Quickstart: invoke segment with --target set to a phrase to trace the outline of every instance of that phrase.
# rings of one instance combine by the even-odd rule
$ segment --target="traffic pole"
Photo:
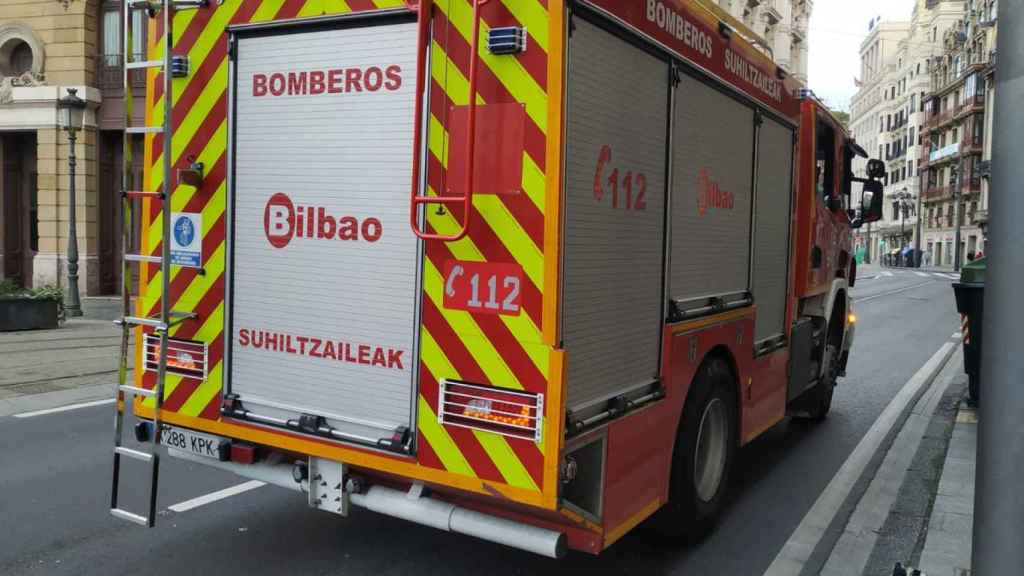
[[[1024,0],[1006,0],[999,5],[998,59],[992,159],[993,175],[990,191],[990,233],[985,303],[981,382],[983,387],[979,418],[973,538],[973,573],[978,575],[1019,574],[1024,566],[1024,490],[1021,483],[1024,473],[1024,387],[1019,379],[1024,372],[1024,356],[1019,348],[1024,334],[1024,310],[1018,297],[1024,278],[1024,228],[1018,223],[1024,212],[1024,162],[1019,161],[1024,145],[1024,112],[1018,104],[1024,100],[1024,33]]]

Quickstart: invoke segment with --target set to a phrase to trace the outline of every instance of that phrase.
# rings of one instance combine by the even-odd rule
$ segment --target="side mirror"
[[[883,208],[884,196],[882,183],[876,180],[871,180],[863,183],[863,189],[860,210],[860,219],[861,223],[869,223],[881,220],[883,215]]]
[[[884,178],[886,174],[886,170],[885,163],[877,158],[868,160],[866,171],[869,179],[880,180]]]

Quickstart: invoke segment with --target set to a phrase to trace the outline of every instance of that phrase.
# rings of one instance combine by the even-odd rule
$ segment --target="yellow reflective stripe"
[[[374,5],[380,8],[392,8],[402,6],[404,5],[404,0],[373,0]]]
[[[520,23],[526,27],[530,37],[543,51],[548,52],[549,33],[547,9],[535,0],[502,0],[502,3],[506,8]]]
[[[171,374],[165,374],[164,395],[164,400],[166,401],[183,378],[182,376],[175,374]],[[148,397],[143,400],[143,405],[152,409],[155,407],[155,397]],[[143,357],[143,361],[145,361],[145,354]]]
[[[260,6],[253,15],[249,22],[258,22],[272,20],[284,4],[284,0],[263,0]],[[248,2],[252,0],[244,0]]]
[[[223,376],[222,377],[223,363],[218,361],[209,372],[207,380],[202,382],[182,406],[178,413],[197,417],[222,388]],[[224,325],[224,306],[222,301],[207,318],[196,335],[197,340],[208,342],[222,332]]]
[[[547,95],[524,68],[518,60],[490,54],[484,40],[490,28],[485,23],[481,21],[480,44],[477,51],[481,62],[489,68],[516,100],[526,104],[527,113],[543,133],[547,133]],[[455,5],[460,7],[455,10],[449,9],[442,3],[437,4],[461,35],[469,42],[471,37],[472,11],[468,5],[460,2]],[[445,88],[454,103],[464,103],[468,98],[468,82],[466,91],[462,93],[460,98],[450,90],[451,77],[449,77],[449,83]]]
[[[428,403],[421,394],[418,399],[418,427],[442,462],[446,469],[450,471],[474,477],[475,473],[447,431],[437,420],[437,416]],[[459,378],[459,374],[447,358],[428,330],[424,327],[421,332],[421,340],[420,344],[421,356],[428,370],[439,380],[446,377]]]
[[[210,113],[218,99],[224,94],[226,87],[219,80],[222,75],[227,75],[227,63],[225,59],[218,68],[212,81],[205,86],[196,101],[189,109],[184,119],[172,129],[171,141],[172,151],[172,165],[178,163],[184,150],[202,126],[210,117]],[[224,149],[226,142],[226,132],[222,133],[227,121],[222,121],[217,130],[207,142],[205,148],[219,148],[218,156]],[[157,169],[152,178],[152,185],[155,189],[163,184],[163,169]],[[162,167],[163,153],[161,152],[154,161],[154,166]],[[213,165],[208,162],[207,166]]]
[[[544,173],[528,154],[523,152],[523,173],[522,180],[523,190],[527,196],[543,215],[545,211],[546,201],[546,177]]]
[[[419,420],[418,427],[445,468],[450,472],[471,477],[478,477],[445,428],[438,422],[436,413],[432,410],[429,403],[420,395],[418,401]]]
[[[194,417],[198,417],[206,407],[216,396],[221,391],[222,385],[222,371],[223,363],[218,361],[214,367],[210,370],[207,380],[202,382],[177,412],[182,415]]]
[[[535,482],[503,436],[492,432],[473,430],[473,433],[509,485],[532,490],[538,490]]]
[[[543,287],[543,255],[515,218],[511,214],[499,198],[495,195],[473,195],[474,206],[508,250],[522,266],[524,271],[534,284],[539,287]]]
[[[191,63],[191,68],[196,71],[205,60],[216,43],[222,41],[222,34],[224,30],[231,21],[243,2],[238,1],[228,3],[217,8],[188,53]],[[175,103],[187,87],[195,78],[190,76],[189,78],[172,81],[172,88],[171,95]],[[158,124],[163,122],[163,103],[165,95],[160,98],[153,106],[153,122]],[[257,12],[258,13],[272,3],[283,4],[283,0],[265,0]],[[180,34],[185,29],[176,26],[176,31]],[[190,10],[191,11],[183,11],[194,15],[197,11]]]
[[[543,287],[543,255],[519,223],[512,215],[497,196],[479,194],[474,196],[474,205],[506,248],[523,267],[527,275],[536,286]],[[446,136],[439,120],[433,114],[430,118],[429,145],[430,152],[437,158],[444,158],[441,152]],[[444,222],[434,217],[436,213],[429,211],[431,225],[445,226]]]
[[[296,17],[300,17],[318,16],[323,14],[325,1],[323,0],[307,0],[297,14]]]
[[[500,317],[512,333],[515,338],[522,343],[531,342],[539,342],[541,333],[528,314],[522,313],[515,316],[501,314]],[[482,253],[468,236],[459,241],[447,243],[448,248],[457,259],[469,261],[487,261]],[[458,226],[450,213],[440,216],[435,213],[430,213],[430,222],[440,234],[454,234]],[[547,370],[548,362],[546,349],[524,346],[528,355],[542,373]],[[434,196],[436,192],[428,188],[428,194]]]
[[[436,39],[432,44],[432,76],[440,85],[448,95],[453,105],[464,104],[468,102],[469,87],[468,80],[454,62],[450,60]],[[483,97],[478,92],[477,103],[481,104],[485,102]]]
[[[444,308],[441,296],[443,288],[443,280],[440,273],[429,259],[424,259],[424,288],[431,300],[454,331],[460,340],[491,382],[501,386],[522,389],[523,387],[515,373],[511,371],[492,343],[483,333],[469,312]]]
[[[226,122],[222,122],[218,128],[212,135],[208,143],[199,154],[196,161],[204,163],[208,167],[212,167],[224,152],[226,144],[226,132],[227,126]],[[198,191],[196,188],[182,184],[176,187],[171,196],[172,211],[181,211]],[[162,241],[162,210],[149,224],[147,249],[152,250]],[[222,200],[218,212],[224,211],[224,204]],[[211,200],[207,204],[207,208],[215,201]],[[204,233],[208,227],[204,221]]]

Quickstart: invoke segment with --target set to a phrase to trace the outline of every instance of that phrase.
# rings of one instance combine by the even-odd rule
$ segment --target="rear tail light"
[[[438,419],[443,424],[493,432],[507,436],[522,438],[540,442],[542,437],[543,409],[543,394],[524,392],[485,386],[475,385],[443,379],[439,386]]]

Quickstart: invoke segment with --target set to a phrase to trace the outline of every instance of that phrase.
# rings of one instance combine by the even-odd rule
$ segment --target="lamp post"
[[[78,285],[78,254],[76,220],[76,161],[75,148],[77,137],[77,132],[83,128],[86,102],[77,96],[77,88],[67,88],[67,95],[59,100],[60,117],[63,129],[67,131],[69,143],[69,232],[67,252],[68,295],[65,307],[67,316],[72,317],[82,316]]]
[[[894,207],[900,216],[900,258],[901,262],[904,253],[904,249],[906,245],[905,230],[905,219],[913,204],[916,199],[916,195],[909,193],[905,187],[895,195]],[[905,267],[907,262],[902,262]]]
[[[959,272],[961,265],[961,225],[960,221],[961,217],[961,176],[963,157],[961,156],[959,164],[951,166],[951,174],[950,181],[954,206],[955,233],[954,240],[954,271]]]

